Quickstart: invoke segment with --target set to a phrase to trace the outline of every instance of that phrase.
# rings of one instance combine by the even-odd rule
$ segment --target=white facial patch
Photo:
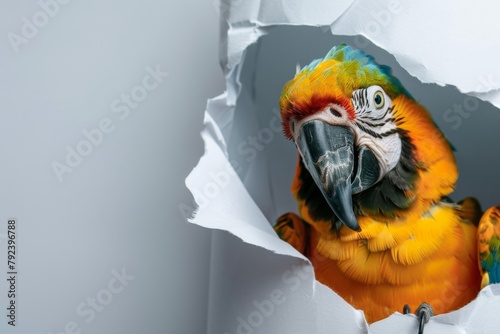
[[[306,117],[298,121],[294,119],[290,119],[290,130],[294,138],[298,138],[299,133],[303,124],[313,120],[320,120],[328,124],[350,127],[355,134],[355,145],[358,147],[362,145],[367,146],[375,155],[379,163],[380,171],[379,180],[398,164],[401,153],[401,141],[394,120],[392,112],[392,101],[380,86],[369,86],[371,87],[361,89],[354,91],[351,100],[356,112],[356,116],[354,120],[349,119],[347,110],[342,106],[335,104],[331,104],[314,114]]]
[[[401,142],[393,116],[392,109],[392,101],[380,86],[371,86],[365,89],[360,89],[353,92],[352,103],[356,111],[356,116],[352,129],[356,132],[356,145],[364,145],[370,148],[377,158],[380,164],[381,171],[381,175],[384,175],[395,167],[399,161],[401,153]]]

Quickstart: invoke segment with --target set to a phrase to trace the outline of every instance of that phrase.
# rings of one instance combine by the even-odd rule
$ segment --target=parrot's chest
[[[480,274],[470,268],[477,268],[477,259],[474,255],[476,241],[472,238],[458,240],[454,242],[442,242],[437,251],[419,256],[409,254],[419,248],[412,249],[409,245],[401,247],[402,243],[393,243],[394,247],[388,247],[377,251],[377,247],[383,248],[379,241],[367,239],[342,240],[333,238],[325,240],[313,229],[310,234],[310,244],[308,255],[314,267],[317,280],[328,286],[356,308],[363,310],[369,323],[385,318],[395,312],[402,312],[404,304],[409,304],[414,311],[422,302],[430,303],[434,309],[436,314],[445,313],[463,306],[476,297],[480,286]],[[466,232],[461,226],[457,226],[457,236]]]

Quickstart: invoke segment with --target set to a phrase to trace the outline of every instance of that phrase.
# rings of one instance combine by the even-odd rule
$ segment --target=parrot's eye
[[[338,118],[342,117],[341,113],[333,108],[331,106],[329,109],[330,113],[336,117],[340,117]]]
[[[390,105],[391,106],[392,102],[391,98],[386,94],[382,87],[374,85],[369,87],[360,89],[353,91],[352,96],[352,104],[354,108],[358,114],[358,117],[368,113],[372,116],[369,117],[380,117],[379,120],[383,119],[387,114],[384,113]]]
[[[384,106],[384,94],[380,90],[376,92],[375,93],[373,97],[374,105],[378,110]]]

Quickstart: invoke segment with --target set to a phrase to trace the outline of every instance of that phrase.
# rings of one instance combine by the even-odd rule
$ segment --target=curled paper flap
[[[500,306],[500,285],[497,284],[486,287],[481,291],[476,299],[461,309],[450,313],[436,316],[431,318],[425,329],[425,333],[451,333],[456,334],[487,333],[496,333],[500,324],[496,315],[496,311]],[[411,316],[399,314],[395,314],[390,317],[381,321],[375,323],[370,326],[370,333],[375,334],[395,333],[402,334],[413,334],[417,332],[416,321],[415,316]]]
[[[500,68],[496,66],[500,41],[493,32],[500,31],[500,21],[496,18],[499,7],[496,3],[480,6],[471,2],[458,4],[450,0],[437,2],[427,1],[356,1],[331,27],[333,34],[346,35],[363,35],[377,45],[393,54],[402,67],[422,82],[456,86],[461,92],[473,95],[498,106],[498,99],[482,93],[494,91],[500,89]]]
[[[289,325],[283,324],[283,319],[294,319],[290,326],[301,332],[329,333],[332,327],[342,332],[355,334],[368,333],[368,326],[365,321],[362,312],[353,308],[331,290],[315,280],[313,271],[309,261],[288,244],[280,240],[272,229],[271,224],[250,196],[235,170],[239,168],[235,161],[229,161],[225,152],[226,146],[219,123],[212,117],[222,106],[220,102],[226,98],[226,94],[209,101],[202,135],[205,145],[205,153],[195,168],[186,179],[186,183],[198,205],[195,216],[189,220],[193,223],[210,229],[226,231],[244,241],[248,246],[238,243],[228,235],[217,233],[213,237],[211,266],[213,273],[209,284],[210,292],[208,333],[249,333],[255,328],[264,329],[264,332],[279,333]],[[259,251],[254,246],[258,246],[270,252]],[[218,117],[223,125],[226,120],[222,117]],[[349,319],[338,323],[343,316]]]
[[[197,213],[191,222],[207,228],[226,230],[248,243],[259,246],[279,254],[297,257],[309,261],[289,245],[282,242],[277,243],[275,234],[269,222],[251,198],[236,172],[223,151],[224,143],[217,135],[221,133],[218,126],[210,115],[206,115],[205,122],[206,128],[201,132],[205,145],[205,153],[194,170],[190,174],[186,180],[186,184],[192,193],[198,205]]]
[[[317,1],[313,4],[300,0],[263,1],[259,0],[248,1],[246,0],[221,0],[219,9],[221,14],[227,22],[228,26],[227,34],[221,35],[221,43],[227,48],[222,50],[228,53],[220,56],[228,62],[222,65],[228,69],[231,69],[241,62],[241,58],[246,48],[251,44],[255,43],[261,36],[265,35],[267,31],[266,27],[270,27],[278,25],[290,25],[321,26],[325,29],[341,15],[355,1],[349,0],[334,1],[324,0]]]

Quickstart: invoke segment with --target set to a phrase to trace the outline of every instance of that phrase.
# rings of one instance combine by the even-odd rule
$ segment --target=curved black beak
[[[353,172],[354,162],[354,133],[348,127],[340,126],[333,126],[318,120],[314,120],[303,124],[297,139],[297,144],[301,153],[304,163],[331,208],[340,221],[353,230],[360,231],[359,225],[353,211],[352,201],[351,176]]]
[[[351,129],[345,126],[328,124],[319,120],[312,120],[302,125],[296,141],[304,163],[327,202],[339,220],[352,230],[362,231],[353,212],[352,194],[361,192],[377,182],[379,177],[379,164],[374,154],[365,146],[360,147],[356,150],[354,146],[355,135]],[[352,178],[354,171],[356,165],[356,174]]]

